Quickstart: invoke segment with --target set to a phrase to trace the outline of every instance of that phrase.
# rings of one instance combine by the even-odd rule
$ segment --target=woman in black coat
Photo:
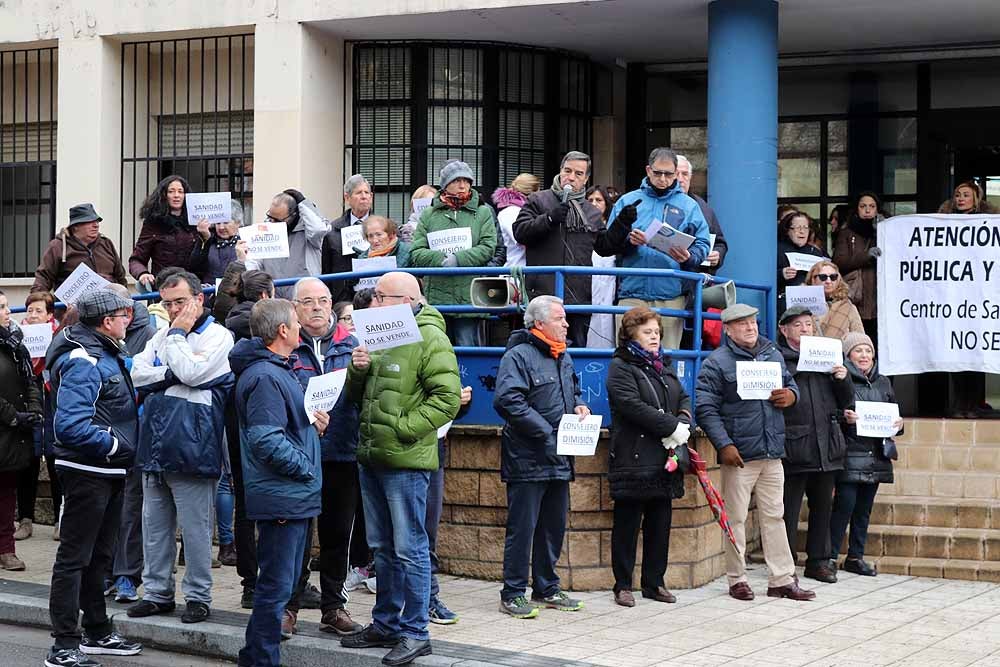
[[[28,466],[34,453],[33,428],[43,420],[40,393],[34,377],[30,354],[23,344],[23,334],[18,326],[11,322],[8,297],[0,290],[0,568],[7,570],[25,570],[25,564],[15,555],[14,525],[17,483],[17,472]]]
[[[612,536],[612,565],[615,578],[615,602],[623,606],[633,607],[632,580],[640,525],[643,531],[642,596],[662,602],[674,603],[677,599],[664,586],[672,513],[672,500],[684,496],[683,471],[667,472],[668,457],[677,448],[687,446],[691,416],[690,399],[660,347],[661,332],[659,315],[647,307],[636,307],[625,313],[619,333],[619,345],[608,370],[607,387],[612,420],[609,472],[610,493],[614,501]]]
[[[877,570],[863,560],[871,512],[880,483],[892,483],[894,479],[892,461],[885,456],[883,444],[891,439],[858,436],[856,431],[857,413],[845,409],[847,449],[845,467],[837,480],[830,526],[832,550],[831,558],[836,560],[848,523],[851,528],[847,555],[843,564],[844,570],[865,576],[875,576]],[[845,362],[854,386],[855,400],[862,401],[896,403],[894,392],[888,379],[878,373],[873,343],[866,334],[853,332],[846,335],[843,344]],[[902,419],[893,424],[898,433],[902,426]]]

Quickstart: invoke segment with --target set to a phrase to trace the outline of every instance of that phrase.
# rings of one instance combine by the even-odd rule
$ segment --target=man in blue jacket
[[[44,663],[50,667],[98,667],[86,654],[135,655],[143,649],[140,644],[128,641],[114,632],[106,611],[103,594],[105,574],[111,566],[120,517],[126,472],[133,464],[138,437],[137,409],[123,345],[132,302],[110,291],[100,290],[84,294],[76,303],[81,322],[60,331],[49,346],[46,362],[52,387],[56,467],[63,488],[64,500],[61,539],[52,572],[49,607],[54,644]],[[76,623],[82,609],[84,633],[82,639]]]
[[[192,623],[206,620],[210,616],[213,509],[217,483],[221,474],[225,401],[234,379],[227,359],[234,342],[229,331],[217,323],[204,306],[200,280],[190,272],[182,271],[170,275],[160,283],[161,303],[170,318],[170,326],[159,330],[133,362],[132,376],[143,403],[142,424],[137,461],[143,471],[143,542],[144,548],[143,599],[127,611],[131,618],[173,612],[175,588],[173,572],[178,524],[181,528],[186,564],[183,586],[186,608],[181,622]]]
[[[313,412],[314,426],[304,408],[304,393],[293,369],[292,352],[298,347],[300,327],[293,303],[282,299],[258,301],[251,312],[250,326],[257,337],[242,340],[231,350],[230,361],[238,379],[235,391],[248,519],[257,521],[259,570],[252,611],[245,633],[246,646],[239,653],[238,666],[277,667],[280,662],[281,620],[301,568],[312,518],[321,512],[322,475],[320,439],[330,421],[326,412]]]
[[[781,461],[785,454],[785,423],[782,411],[798,402],[799,390],[777,346],[758,332],[757,309],[745,304],[736,304],[724,310],[721,316],[726,336],[723,344],[708,356],[698,375],[696,413],[697,421],[716,448],[721,466],[721,489],[736,545],[725,539],[725,557],[730,596],[746,602],[755,598],[745,573],[745,524],[752,492],[756,497],[764,556],[769,571],[768,596],[800,601],[813,599],[816,593],[799,588],[784,523],[784,469]],[[758,399],[752,386],[752,379],[740,382],[740,378],[765,377],[773,369],[780,375],[781,387],[770,390],[767,399]]]
[[[609,236],[619,241],[616,249],[619,265],[625,268],[646,268],[682,270],[695,272],[709,253],[709,228],[697,202],[684,193],[677,180],[678,158],[670,148],[656,148],[650,154],[645,177],[639,189],[621,195],[610,214]],[[682,279],[656,276],[628,276],[621,279],[618,294],[618,305],[631,307],[644,305],[656,309],[662,308],[683,309],[686,301]],[[674,247],[666,254],[647,245],[645,232],[655,220],[696,238],[688,249]],[[683,330],[683,319],[663,316],[661,320],[662,344],[665,349],[675,349],[679,346]],[[620,327],[621,315],[616,320]]]

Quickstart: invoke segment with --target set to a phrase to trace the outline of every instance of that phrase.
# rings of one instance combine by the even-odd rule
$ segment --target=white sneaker
[[[369,578],[366,570],[362,568],[350,568],[344,586],[344,590],[350,592],[358,589],[365,585],[366,580]]]
[[[377,594],[377,584],[376,577],[371,577],[364,580],[364,585],[368,592],[372,594]]]

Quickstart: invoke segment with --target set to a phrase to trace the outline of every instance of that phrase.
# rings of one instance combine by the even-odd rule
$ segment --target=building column
[[[723,274],[734,279],[774,285],[777,265],[776,205],[777,193],[778,45],[778,3],[773,0],[714,0],[708,8],[708,149],[710,201],[724,227],[729,249]],[[775,295],[772,289],[765,322],[773,333],[775,313]],[[741,290],[740,300],[764,306],[759,292]]]
[[[340,214],[343,208],[342,187],[344,180],[344,98],[348,94],[344,79],[344,44],[342,40],[297,22],[257,23],[255,30],[254,92],[254,213],[261,221],[273,195],[287,188],[297,188],[317,204],[324,215],[331,218]]]

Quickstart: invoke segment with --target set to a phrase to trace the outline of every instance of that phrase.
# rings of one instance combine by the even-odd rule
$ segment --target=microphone
[[[564,203],[568,201],[569,197],[573,190],[572,186],[569,184],[563,185],[562,198],[562,202]]]

